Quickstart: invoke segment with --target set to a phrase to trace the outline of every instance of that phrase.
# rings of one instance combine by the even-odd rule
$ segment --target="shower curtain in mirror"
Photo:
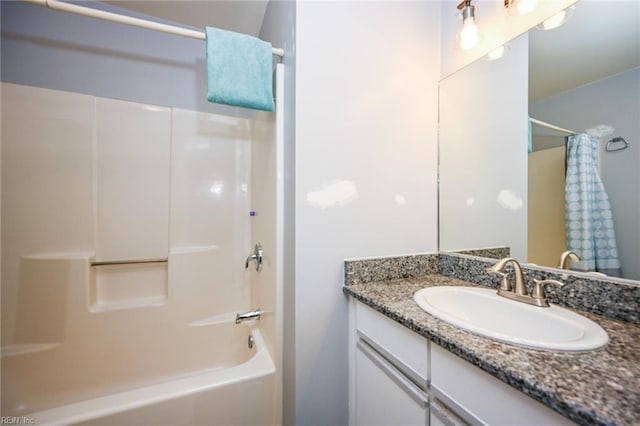
[[[567,137],[567,171],[565,185],[566,229],[568,250],[575,251],[581,258],[581,262],[573,263],[573,269],[584,271],[597,271],[613,276],[621,276],[621,267],[617,247],[612,211],[608,196],[598,172],[598,139],[586,134],[577,134]]]

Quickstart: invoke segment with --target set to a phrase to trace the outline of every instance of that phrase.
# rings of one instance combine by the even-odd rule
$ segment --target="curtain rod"
[[[68,3],[56,0],[22,0],[26,2],[51,9],[94,18],[152,30],[200,40],[206,40],[206,35],[204,32],[182,28],[165,24],[127,16],[114,13]],[[280,48],[272,48],[272,54],[283,58],[284,50]]]
[[[559,127],[549,123],[539,120],[529,117],[531,118],[529,118],[531,122],[542,126],[547,128],[565,133],[572,135],[577,134],[579,133],[577,132]]]

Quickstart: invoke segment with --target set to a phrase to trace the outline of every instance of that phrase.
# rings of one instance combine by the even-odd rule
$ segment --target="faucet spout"
[[[236,314],[235,324],[239,324],[243,322],[243,321],[254,320],[260,320],[262,313],[263,315],[263,311],[259,310],[254,310],[256,311],[252,311],[244,313],[240,313]]]
[[[559,266],[557,266],[561,269],[569,269],[569,262],[577,262],[581,261],[581,258],[574,252],[569,250],[562,252],[560,259]]]
[[[503,291],[510,291],[511,287],[509,283],[505,288],[504,282],[507,280],[505,270],[507,264],[511,263],[514,270],[515,284],[513,292],[520,296],[528,296],[528,295],[524,281],[524,276],[519,262],[513,258],[503,258],[491,267],[486,269],[486,272],[503,276],[503,278],[500,289]]]
[[[544,291],[544,286],[550,284],[560,287],[564,286],[561,282],[547,279],[542,281],[534,280],[534,287],[530,296],[527,291],[523,271],[518,261],[513,258],[505,258],[500,260],[494,265],[486,269],[487,273],[493,274],[501,276],[501,282],[497,292],[498,295],[504,297],[521,302],[540,307],[550,307],[549,303],[546,298]],[[506,265],[511,263],[514,270],[515,284],[513,291],[508,275],[505,271]]]

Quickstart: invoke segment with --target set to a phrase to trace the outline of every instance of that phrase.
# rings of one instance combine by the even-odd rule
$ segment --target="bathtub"
[[[132,350],[111,351],[107,358],[93,358],[94,365],[80,370],[83,374],[74,374],[74,363],[81,364],[87,357],[70,357],[63,350],[66,345],[54,346],[14,348],[3,355],[3,381],[19,385],[3,390],[3,416],[15,416],[22,424],[55,425],[79,424],[88,425],[256,425],[276,423],[275,378],[275,366],[258,325],[226,323],[213,325],[185,326],[178,341],[164,342],[165,348],[149,346],[143,356],[131,356]],[[44,359],[49,362],[48,372],[41,366]],[[51,362],[57,363],[55,371],[51,371]],[[249,335],[252,341],[252,349],[248,345]],[[129,364],[127,368],[117,367]]]

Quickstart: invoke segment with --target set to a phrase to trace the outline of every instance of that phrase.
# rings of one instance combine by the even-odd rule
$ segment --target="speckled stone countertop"
[[[539,351],[506,344],[461,330],[424,312],[413,300],[413,294],[421,288],[440,285],[479,286],[472,283],[441,275],[432,274],[418,277],[412,277],[364,283],[355,283],[343,287],[344,292],[473,364],[501,380],[576,422],[585,425],[640,425],[640,326],[611,319],[590,313],[578,312],[603,326],[611,340],[605,348],[583,353],[567,353]]]

